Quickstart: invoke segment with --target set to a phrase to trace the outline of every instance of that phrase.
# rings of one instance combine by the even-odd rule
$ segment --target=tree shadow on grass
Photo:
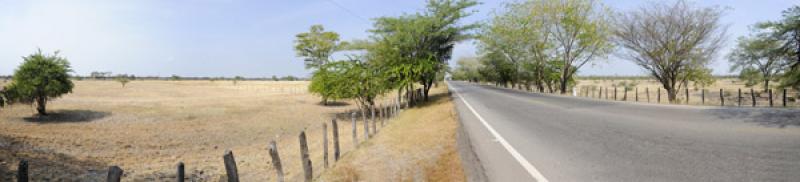
[[[319,102],[318,104],[323,106],[332,107],[336,107],[349,106],[350,104],[350,103],[342,101],[328,101],[327,104],[323,103],[324,102]]]
[[[762,126],[771,127],[784,128],[788,126],[800,127],[800,110],[794,109],[764,108],[757,109],[745,108],[727,108],[723,109],[711,109],[709,112],[721,119],[741,120],[747,122],[755,123]]]
[[[32,145],[21,139],[15,138],[10,136],[0,135],[0,181],[14,181],[18,168],[19,160],[28,160],[29,178],[33,181],[101,181],[106,177],[108,165],[102,162],[91,160],[82,160],[50,149]]]
[[[106,112],[86,110],[59,110],[48,113],[47,115],[36,115],[28,117],[22,119],[29,122],[44,123],[58,123],[81,122],[88,122],[104,118],[111,115],[111,112]]]

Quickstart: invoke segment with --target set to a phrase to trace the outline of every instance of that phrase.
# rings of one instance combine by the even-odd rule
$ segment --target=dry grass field
[[[613,99],[613,88],[617,87],[618,100],[622,100],[624,96],[624,85],[628,85],[630,90],[628,90],[627,101],[635,101],[637,88],[638,88],[639,102],[647,102],[647,96],[650,95],[650,102],[656,103],[657,99],[657,89],[661,89],[661,103],[668,103],[666,92],[658,81],[650,79],[578,79],[576,87],[578,90],[578,95],[593,97],[597,98],[602,86],[603,92],[600,96],[604,98],[607,93],[610,100]],[[712,85],[705,87],[705,102],[700,98],[703,97],[702,88],[689,87],[689,104],[694,105],[720,105],[720,89],[723,89],[723,94],[726,106],[733,106],[738,105],[738,89],[742,89],[742,106],[751,106],[752,102],[752,98],[750,92],[750,88],[746,87],[743,82],[737,79],[719,79]],[[757,106],[762,107],[769,106],[769,98],[767,94],[759,84],[753,87],[755,93]],[[800,106],[796,99],[800,93],[794,90],[787,90],[788,106],[793,107]],[[773,102],[774,106],[781,106],[783,97],[782,90],[773,89]],[[677,95],[680,104],[686,104],[686,94],[684,88]],[[779,83],[773,82],[772,85],[776,85]]]
[[[133,81],[124,88],[119,83],[111,81],[75,81],[76,86],[72,93],[48,103],[49,117],[34,117],[35,109],[26,105],[17,105],[0,109],[0,181],[11,181],[19,159],[29,159],[32,181],[65,180],[104,180],[108,166],[117,165],[126,171],[123,181],[173,181],[175,174],[175,165],[180,161],[185,163],[188,176],[206,180],[217,180],[224,172],[222,156],[226,149],[231,149],[235,155],[243,181],[265,181],[274,175],[266,148],[270,140],[277,140],[289,181],[300,179],[301,172],[297,134],[306,127],[312,158],[316,169],[321,168],[321,122],[327,122],[339,113],[356,107],[343,101],[335,106],[320,106],[318,97],[306,93],[307,82],[242,81],[235,85],[230,81]],[[352,140],[342,140],[342,148],[346,151],[353,148]],[[344,137],[352,131],[347,127],[341,127]],[[340,126],[349,126],[350,122],[346,120]]]

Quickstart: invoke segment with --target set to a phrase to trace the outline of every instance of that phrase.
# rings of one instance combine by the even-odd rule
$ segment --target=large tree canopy
[[[683,0],[670,4],[659,2],[649,4],[627,13],[617,15],[613,26],[617,28],[614,32],[616,42],[625,49],[620,55],[644,68],[663,85],[671,102],[675,101],[679,86],[693,80],[704,80],[710,76],[710,71],[707,67],[721,47],[725,40],[725,34],[727,27],[719,22],[722,15],[722,9],[713,7],[701,8],[695,7]]]
[[[35,104],[37,107],[37,112],[42,115],[46,115],[46,107],[47,101],[57,98],[64,94],[71,92],[74,86],[70,79],[69,73],[71,70],[69,62],[64,58],[59,56],[57,51],[52,55],[43,54],[39,49],[37,52],[23,58],[23,63],[15,72],[11,84],[5,88],[6,95],[10,103],[15,103],[15,102]]]

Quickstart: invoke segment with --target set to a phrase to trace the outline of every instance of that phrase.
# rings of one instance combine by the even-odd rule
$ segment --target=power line
[[[346,12],[352,16],[356,17],[356,18],[366,22],[370,22],[367,19],[360,16],[354,12],[345,7],[333,0],[326,0],[329,2],[342,10]]]

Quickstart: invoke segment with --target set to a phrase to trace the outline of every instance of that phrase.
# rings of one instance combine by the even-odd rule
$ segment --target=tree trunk
[[[764,85],[764,92],[768,92],[769,88],[769,82],[770,82],[768,78],[765,78]]]
[[[47,115],[46,110],[46,98],[44,97],[40,97],[36,99],[37,107],[37,112],[41,115]]]
[[[677,91],[676,89],[672,87],[665,88],[666,92],[667,90],[668,99],[670,103],[675,103],[676,99]]]

